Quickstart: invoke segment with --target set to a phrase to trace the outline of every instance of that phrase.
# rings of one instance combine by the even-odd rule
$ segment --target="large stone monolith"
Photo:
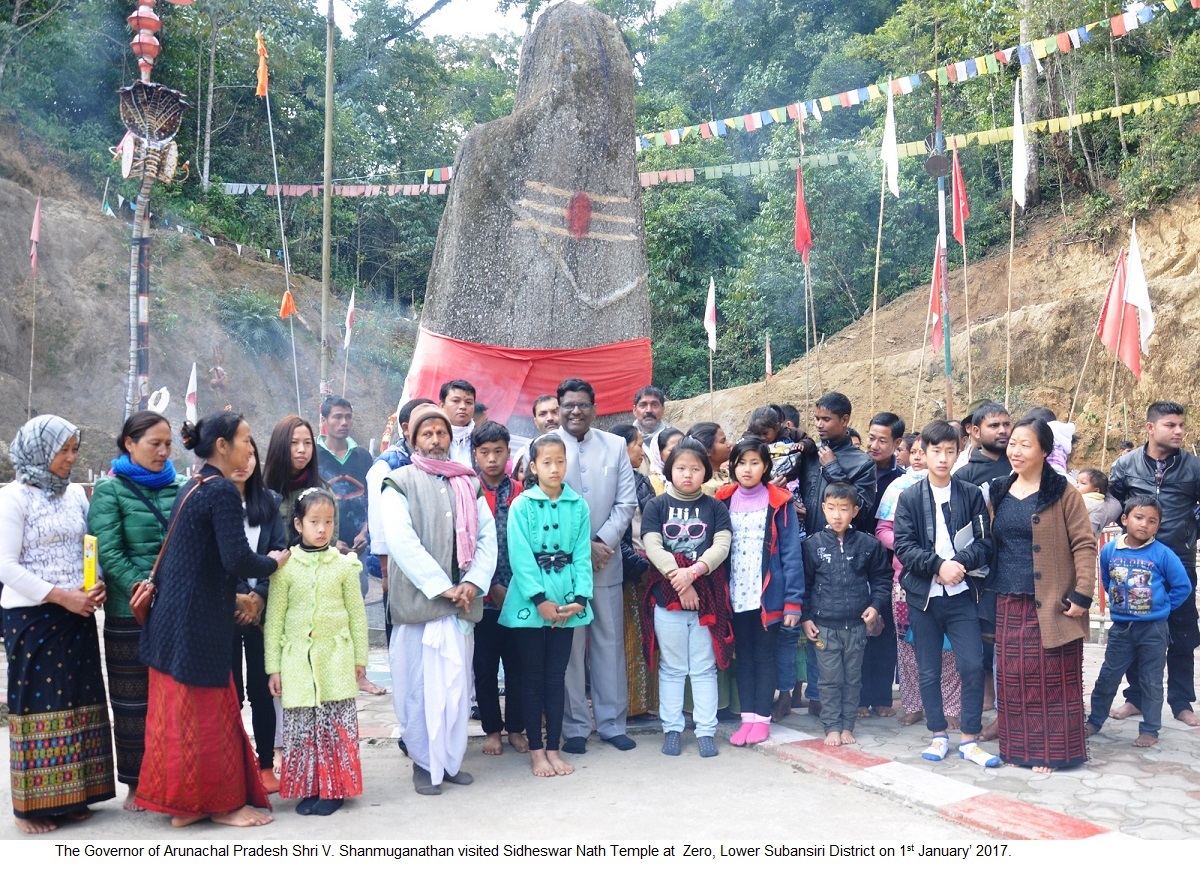
[[[590,7],[566,2],[546,10],[523,45],[513,114],[470,131],[459,149],[429,277],[420,339],[405,393],[414,397],[457,367],[461,376],[478,381],[479,400],[493,407],[502,386],[486,383],[497,377],[486,352],[458,347],[454,365],[444,365],[449,346],[436,344],[427,332],[478,345],[511,349],[584,349],[643,339],[637,346],[615,347],[626,364],[625,381],[648,383],[650,318],[643,218],[634,147],[634,83],[632,62],[616,23]],[[556,376],[578,375],[594,382],[612,374],[612,358],[567,357]],[[526,402],[545,388],[546,367],[531,362],[530,379],[508,405],[519,417],[530,414]],[[621,400],[620,410],[631,408],[632,392]],[[598,395],[599,412],[609,413]]]

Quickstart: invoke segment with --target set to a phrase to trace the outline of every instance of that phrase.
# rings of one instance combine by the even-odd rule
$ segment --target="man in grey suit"
[[[558,432],[566,445],[567,461],[566,483],[586,501],[590,511],[592,537],[593,587],[593,620],[589,626],[576,628],[566,678],[566,699],[563,730],[563,751],[580,754],[586,752],[586,741],[592,730],[592,712],[599,737],[620,750],[634,749],[636,743],[625,734],[628,700],[623,625],[622,566],[618,544],[636,511],[636,484],[623,439],[591,427],[596,415],[594,390],[587,382],[572,377],[558,386],[560,428]],[[592,709],[589,713],[586,691],[585,661],[590,669]]]

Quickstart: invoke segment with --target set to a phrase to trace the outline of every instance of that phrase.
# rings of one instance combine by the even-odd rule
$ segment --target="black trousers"
[[[897,662],[897,648],[893,610],[890,606],[882,609],[883,630],[879,636],[867,637],[861,677],[862,681],[859,705],[863,707],[891,707],[894,702],[893,686],[896,680]]]
[[[734,614],[732,619],[737,665],[736,680],[742,713],[753,713],[763,716],[770,716],[774,699],[777,679],[776,658],[777,638],[781,624],[775,623],[765,629],[762,625],[762,612],[758,609]]]
[[[565,677],[574,635],[572,630],[542,627],[529,629],[524,628],[508,630],[515,636],[523,670],[523,708],[530,750],[559,750],[566,698]],[[541,723],[544,715],[546,724],[545,742],[543,746]]]
[[[1197,607],[1194,596],[1189,595],[1181,605],[1170,613],[1168,618],[1169,640],[1166,662],[1166,700],[1173,716],[1185,710],[1191,710],[1196,699],[1195,682],[1194,651],[1199,643]],[[1140,709],[1142,705],[1142,694],[1139,675],[1139,663],[1136,655],[1126,674],[1129,685],[1123,693],[1127,701]],[[1196,569],[1192,559],[1186,559],[1182,562],[1194,589],[1197,582]]]
[[[259,626],[240,627],[235,631],[232,655],[232,671],[240,705],[248,698],[251,705],[251,716],[255,747],[261,769],[272,769],[276,720],[274,703],[268,687],[268,677],[265,670],[265,653],[263,632]],[[245,662],[245,679],[243,675],[243,654]]]
[[[522,674],[523,670],[513,629],[498,624],[499,610],[484,609],[481,622],[474,627],[475,643],[473,659],[476,699],[484,734],[494,734],[506,730],[511,734],[524,731]],[[498,668],[503,661],[506,690],[504,712],[502,717],[499,697]]]

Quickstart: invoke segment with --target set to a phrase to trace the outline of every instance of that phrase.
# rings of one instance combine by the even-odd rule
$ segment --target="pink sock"
[[[745,744],[750,745],[764,742],[769,738],[770,732],[770,717],[754,715],[754,720],[745,738]]]
[[[742,713],[742,725],[734,732],[730,739],[730,743],[735,746],[744,746],[747,742],[747,737],[751,730],[756,724],[757,716],[753,714]]]

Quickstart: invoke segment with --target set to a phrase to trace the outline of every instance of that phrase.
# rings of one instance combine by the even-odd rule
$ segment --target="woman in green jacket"
[[[112,476],[97,480],[88,515],[88,531],[97,538],[98,560],[109,592],[105,603],[104,646],[116,748],[118,779],[130,787],[123,807],[131,812],[143,810],[134,803],[144,750],[144,731],[148,691],[148,671],[136,655],[142,630],[130,611],[129,600],[133,585],[149,576],[167,532],[168,521],[174,500],[186,477],[178,475],[170,459],[172,436],[169,420],[154,411],[138,411],[127,419],[116,441],[120,454],[112,463]]]
[[[500,625],[512,628],[526,678],[523,698],[533,775],[541,777],[572,774],[574,768],[560,758],[559,749],[565,701],[565,673],[571,653],[573,630],[592,621],[589,604],[593,591],[590,514],[586,502],[563,482],[567,466],[565,446],[561,438],[552,432],[535,438],[529,449],[529,466],[524,491],[510,507],[506,532],[512,577],[499,619]],[[543,712],[546,720],[546,741],[543,747],[541,724]]]

